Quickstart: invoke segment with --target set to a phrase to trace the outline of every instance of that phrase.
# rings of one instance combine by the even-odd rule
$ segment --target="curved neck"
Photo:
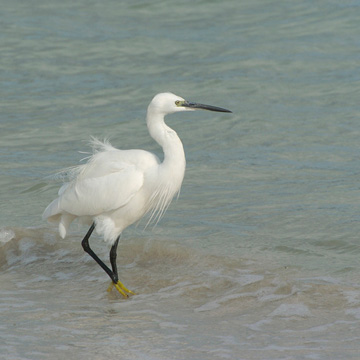
[[[186,161],[185,159],[185,155],[182,143],[180,139],[175,131],[165,124],[164,119],[164,115],[148,109],[147,116],[147,124],[148,130],[152,138],[162,147],[164,154],[164,158],[162,166],[171,169],[173,168],[178,170],[177,171],[181,170],[184,174]]]

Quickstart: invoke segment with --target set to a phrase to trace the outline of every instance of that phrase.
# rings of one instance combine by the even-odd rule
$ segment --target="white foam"
[[[8,229],[1,229],[0,232],[0,243],[4,244],[10,241],[14,238],[15,238],[15,234],[12,230]]]
[[[343,292],[347,300],[350,305],[356,305],[360,303],[360,292],[355,290],[353,291],[345,291]]]
[[[217,300],[211,301],[193,310],[196,312],[200,312],[213,310],[221,306],[222,304],[232,300],[244,297],[244,295],[239,293],[235,293],[237,294],[231,294],[223,297]]]
[[[344,312],[348,315],[350,315],[356,318],[356,319],[360,319],[360,308],[352,308],[354,309],[349,309]]]
[[[246,275],[241,275],[236,279],[238,283],[242,286],[250,285],[263,280],[265,276],[261,275],[249,274],[244,274]]]
[[[303,304],[299,303],[300,304],[282,304],[270,314],[270,316],[275,317],[294,317],[292,316],[301,317],[307,317],[312,316],[311,312],[307,306]]]
[[[248,324],[247,327],[252,330],[257,331],[261,331],[264,324],[265,325],[269,324],[273,321],[269,319],[262,319],[252,324]]]

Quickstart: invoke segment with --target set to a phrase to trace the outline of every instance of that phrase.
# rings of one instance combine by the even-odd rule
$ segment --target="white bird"
[[[116,260],[118,241],[123,230],[143,217],[146,213],[150,213],[150,220],[159,219],[164,214],[172,199],[179,191],[183,180],[186,161],[182,143],[176,132],[165,124],[164,117],[168,114],[199,109],[221,112],[232,112],[222,108],[185,101],[184,99],[171,93],[160,93],[154,97],[148,107],[146,120],[149,133],[162,148],[165,156],[162,163],[157,156],[147,151],[137,149],[127,150],[120,150],[115,148],[109,143],[93,139],[94,151],[86,163],[64,171],[70,180],[63,184],[58,193],[58,197],[48,205],[43,214],[43,219],[53,222],[58,223],[60,236],[64,239],[72,221],[78,218],[83,222],[92,224],[82,242],[83,249],[101,266],[111,279],[117,290],[125,297],[134,293],[128,289],[119,281]],[[100,260],[90,247],[88,241],[94,229],[111,246],[110,255],[111,269]]]

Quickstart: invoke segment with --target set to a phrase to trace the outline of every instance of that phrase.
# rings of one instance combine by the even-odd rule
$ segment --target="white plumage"
[[[179,191],[183,180],[185,169],[185,156],[182,143],[175,131],[165,124],[164,117],[168,114],[181,111],[189,111],[200,108],[213,111],[230,112],[226,109],[188,102],[182,98],[170,93],[163,93],[155,96],[148,107],[147,112],[147,125],[150,134],[164,150],[164,159],[162,163],[153,153],[142,150],[121,150],[114,148],[109,142],[101,142],[96,139],[92,140],[93,152],[86,164],[80,165],[64,171],[68,179],[59,190],[57,198],[48,205],[43,214],[43,218],[51,222],[58,223],[60,236],[64,239],[71,223],[77,218],[82,222],[94,224],[89,231],[83,241],[84,248],[104,269],[112,279],[116,287],[117,281],[117,275],[116,264],[112,258],[113,271],[107,268],[88,247],[88,240],[94,227],[98,234],[102,235],[105,241],[114,247],[113,252],[116,260],[116,248],[120,234],[127,227],[142,218],[146,213],[150,212],[150,220],[158,220],[163,215],[173,198]],[[129,292],[120,282],[122,289]],[[117,288],[125,297],[123,292]]]
[[[163,122],[163,116],[148,118],[147,121],[150,133],[157,129],[156,138],[160,145],[167,145],[164,151],[164,162],[160,163],[158,157],[147,151],[135,149],[131,150],[120,150],[115,148],[109,143],[93,139],[92,143],[94,152],[86,164],[73,168],[70,172],[70,181],[64,184],[59,191],[59,195],[44,211],[43,218],[53,222],[59,222],[59,231],[62,238],[66,236],[68,228],[72,221],[77,218],[86,223],[95,221],[97,233],[104,237],[104,241],[112,245],[121,232],[128,226],[137,221],[146,213],[152,209],[152,218],[161,217],[173,198],[180,189],[183,180],[185,169],[185,156],[182,144],[176,133]],[[183,100],[176,96],[176,100]],[[165,94],[159,94],[160,98]]]

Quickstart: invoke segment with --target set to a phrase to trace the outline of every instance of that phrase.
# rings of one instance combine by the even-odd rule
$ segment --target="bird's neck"
[[[164,115],[160,114],[156,114],[152,113],[148,109],[147,120],[147,124],[149,132],[153,139],[162,147],[164,154],[164,159],[162,165],[161,163],[162,168],[174,173],[182,174],[182,178],[183,177],[185,169],[186,160],[182,142],[175,131],[165,124],[164,119]]]

